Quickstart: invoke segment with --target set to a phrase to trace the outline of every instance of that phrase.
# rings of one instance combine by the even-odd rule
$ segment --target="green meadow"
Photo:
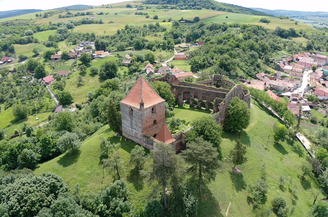
[[[200,204],[197,216],[224,216],[229,206],[229,216],[255,216],[270,213],[271,201],[275,196],[282,196],[287,202],[288,209],[293,211],[292,216],[307,216],[311,208],[313,200],[312,191],[319,191],[318,184],[313,176],[307,176],[301,181],[301,163],[306,162],[307,154],[298,141],[292,146],[285,142],[274,145],[272,134],[274,125],[278,123],[277,119],[271,116],[253,101],[251,107],[251,119],[249,127],[239,135],[234,133],[223,133],[221,147],[222,157],[222,164],[217,174],[216,179],[205,187],[203,195],[200,199]],[[131,193],[130,200],[138,208],[142,208],[149,200],[160,197],[160,185],[156,182],[149,183],[144,179],[135,179],[130,171],[131,167],[128,163],[130,152],[136,144],[114,136],[114,132],[107,127],[105,126],[83,142],[79,154],[64,154],[48,162],[41,164],[39,168],[34,171],[36,175],[46,172],[53,172],[62,177],[72,191],[75,185],[79,184],[82,192],[96,192],[113,182],[112,175],[105,171],[104,179],[100,159],[99,139],[102,137],[114,143],[121,142],[121,155],[126,167],[124,178],[128,183],[129,190]],[[260,170],[264,164],[266,168],[268,192],[266,202],[257,209],[253,209],[252,203],[248,199],[248,187],[256,182],[260,177]],[[238,167],[243,173],[238,175],[231,172],[232,165],[229,154],[238,137],[247,147],[247,162],[243,165]],[[192,110],[187,108],[175,108],[173,112],[174,117],[200,117],[207,114],[202,111]],[[279,187],[279,180],[281,176],[287,181],[283,187]],[[296,191],[296,196],[292,196],[292,190]],[[324,195],[319,195],[319,198],[324,198]]]

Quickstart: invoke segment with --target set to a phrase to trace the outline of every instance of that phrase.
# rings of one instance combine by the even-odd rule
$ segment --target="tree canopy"
[[[175,97],[171,90],[171,86],[167,82],[163,82],[157,81],[156,82],[152,82],[150,83],[154,90],[170,105],[168,106],[174,106],[175,102]]]
[[[241,101],[238,97],[234,97],[230,102],[226,113],[227,116],[224,122],[224,128],[225,130],[234,132],[239,131],[245,129],[249,125],[250,119],[250,111],[246,102],[242,100]]]
[[[117,77],[118,67],[116,62],[114,61],[110,61],[103,63],[101,66],[99,74],[99,79],[105,81],[103,80],[115,78]]]

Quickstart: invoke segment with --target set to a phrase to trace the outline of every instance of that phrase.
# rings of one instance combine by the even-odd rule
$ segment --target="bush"
[[[285,199],[279,196],[279,197],[274,198],[271,202],[273,211],[275,212],[277,216],[283,216],[281,217],[287,216],[288,210],[287,205]]]

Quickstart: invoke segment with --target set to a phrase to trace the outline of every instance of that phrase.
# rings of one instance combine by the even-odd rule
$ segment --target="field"
[[[39,40],[40,41],[48,41],[48,37],[51,35],[54,35],[58,32],[55,30],[47,30],[49,31],[38,32],[33,35],[34,37],[35,38]]]
[[[229,153],[238,138],[237,134],[224,133],[221,146],[222,150],[222,165],[218,172],[216,180],[208,184],[201,199],[197,216],[223,216],[231,202],[229,213],[230,216],[254,216],[260,212],[265,213],[269,210],[273,198],[277,196],[284,196],[290,211],[294,205],[293,216],[306,216],[310,210],[313,200],[311,189],[318,190],[318,185],[313,177],[306,177],[302,182],[300,178],[301,172],[300,165],[306,161],[307,155],[298,141],[293,147],[284,142],[277,145],[273,145],[272,131],[273,126],[278,122],[275,118],[269,115],[254,102],[253,103],[250,110],[252,115],[250,125],[246,130],[242,132],[240,137],[243,144],[247,146],[247,154],[248,161],[243,165],[237,167],[242,170],[242,175],[237,175],[230,172],[232,164],[229,158]],[[105,126],[83,142],[80,153],[74,155],[64,154],[48,162],[41,164],[34,174],[38,175],[44,172],[53,172],[62,177],[72,190],[78,182],[82,192],[96,192],[101,188],[107,186],[112,180],[111,176],[106,172],[104,180],[102,177],[102,169],[99,159],[100,155],[99,144],[99,140],[102,136],[113,142],[121,142],[122,147],[120,150],[127,169],[123,177],[127,180],[129,189],[131,193],[130,201],[140,209],[150,200],[156,197],[159,197],[160,187],[156,182],[150,183],[135,180],[129,172],[131,168],[128,164],[129,154],[135,143],[126,142],[121,138],[115,137],[113,132]],[[260,178],[260,169],[264,163],[266,167],[268,190],[268,197],[266,203],[258,209],[253,209],[252,205],[247,198],[248,194],[247,187]],[[205,114],[186,109],[184,110],[175,108],[175,117],[193,117]],[[288,181],[283,188],[279,188],[279,179],[282,175],[285,180],[292,180],[292,187],[289,186]],[[291,197],[291,189],[295,189],[297,197]],[[325,197],[320,194],[319,198]]]
[[[187,60],[174,60],[170,62],[169,62],[168,66],[169,65],[173,64],[174,66],[175,67],[176,67],[186,72],[190,72],[191,70],[191,66],[189,65],[189,61]]]
[[[47,47],[41,44],[30,43],[32,44],[22,45],[16,44],[14,45],[17,57],[18,56],[21,54],[25,55],[29,57],[32,57],[34,55],[33,50],[35,47],[39,52],[43,52],[48,50],[52,48],[47,48]]]
[[[287,19],[281,19],[273,17],[257,16],[253,15],[237,14],[233,13],[230,13],[221,15],[206,19],[205,22],[224,23],[224,22],[230,24],[230,23],[247,24],[259,25],[270,29],[274,29],[278,26],[279,26],[285,29],[293,28],[297,30],[302,29],[308,29],[313,30],[313,28],[307,25],[302,23],[298,23],[298,25],[295,25],[295,21],[285,20]],[[259,22],[261,18],[266,18],[270,20],[269,24]]]

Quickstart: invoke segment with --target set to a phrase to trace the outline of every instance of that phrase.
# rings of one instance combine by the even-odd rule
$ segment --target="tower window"
[[[154,125],[157,124],[157,120],[154,120],[153,123]]]
[[[156,113],[156,108],[154,106],[152,109],[152,113]]]
[[[133,114],[133,110],[130,106],[129,109],[129,114]]]

